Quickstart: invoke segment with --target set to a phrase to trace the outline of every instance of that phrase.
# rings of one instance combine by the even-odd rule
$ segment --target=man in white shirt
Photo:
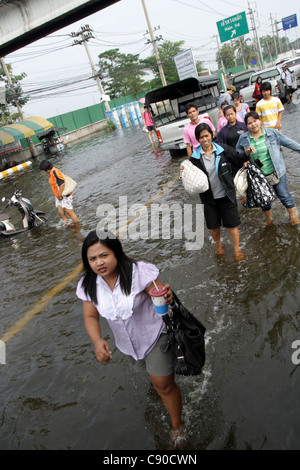
[[[292,83],[293,85],[292,78],[292,74],[288,69],[286,65],[284,65],[283,68],[282,79],[285,85],[285,92],[288,104],[289,103],[291,102]]]

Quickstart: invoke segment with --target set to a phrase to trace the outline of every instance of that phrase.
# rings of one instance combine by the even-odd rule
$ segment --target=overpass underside
[[[4,57],[9,54],[31,43],[60,29],[84,18],[113,4],[121,0],[20,0],[0,0],[0,57]]]

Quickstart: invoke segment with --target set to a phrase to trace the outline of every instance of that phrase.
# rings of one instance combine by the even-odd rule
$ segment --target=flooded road
[[[112,363],[104,366],[96,361],[92,345],[84,329],[81,302],[74,296],[79,274],[82,241],[89,231],[95,229],[100,219],[98,207],[107,204],[119,209],[120,197],[127,197],[128,208],[137,203],[143,206],[152,201],[158,204],[195,204],[177,180],[180,159],[172,159],[167,152],[152,149],[142,129],[129,129],[95,137],[69,147],[63,155],[50,158],[52,163],[78,182],[74,199],[74,209],[82,224],[79,231],[61,225],[46,174],[39,171],[37,162],[29,170],[11,180],[0,182],[0,196],[12,196],[14,180],[36,209],[44,210],[49,219],[47,224],[21,236],[1,241],[1,292],[0,339],[6,337],[6,364],[0,365],[0,449],[156,450],[169,448],[169,419],[159,398],[150,386],[148,378],[132,371],[126,358],[114,348]],[[182,239],[145,238],[134,240],[134,234],[123,241],[125,251],[133,257],[158,265],[163,280],[170,283],[181,299],[202,321],[207,329],[207,360],[202,377],[177,377],[183,396],[184,419],[188,430],[188,449],[299,449],[300,421],[300,366],[292,362],[293,342],[300,339],[299,322],[299,228],[290,226],[286,211],[277,200],[274,204],[274,225],[264,228],[262,210],[240,207],[241,224],[241,246],[246,256],[242,262],[235,261],[230,240],[224,230],[225,256],[217,260],[208,232],[205,228],[203,248],[187,251],[185,235]],[[289,186],[299,208],[300,157],[298,153],[284,149]],[[290,105],[284,112],[282,132],[300,142],[299,131],[300,113],[299,106]],[[114,345],[110,330],[103,321],[102,326],[109,344]],[[14,223],[19,220],[11,208]],[[16,323],[27,316],[24,324]]]

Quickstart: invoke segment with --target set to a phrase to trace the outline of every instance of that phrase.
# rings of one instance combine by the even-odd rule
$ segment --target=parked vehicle
[[[217,104],[221,89],[221,85],[219,77],[214,75],[210,75],[197,78],[188,78],[172,84],[157,89],[146,94],[145,99],[145,104],[151,107],[154,114],[152,117],[160,144],[161,150],[168,150],[172,156],[175,156],[187,148],[183,140],[183,132],[184,128],[190,121],[186,114],[186,104],[193,102],[198,108],[200,117],[208,117],[217,129],[218,117],[218,109]]]
[[[235,86],[236,90],[239,91],[243,88],[249,85],[249,80],[253,73],[254,73],[258,70],[254,69],[252,69],[250,70],[244,71],[239,73],[235,75],[234,76],[232,80],[232,85]]]
[[[254,98],[252,96],[257,78],[260,76],[262,79],[262,83],[267,81],[271,83],[272,89],[271,95],[280,98],[282,102],[286,102],[284,85],[281,79],[282,72],[281,68],[277,66],[272,67],[255,72],[250,78],[248,87],[243,88],[240,93],[243,101],[247,103],[251,108],[255,108],[256,103]]]
[[[16,184],[15,185],[15,189],[13,194],[11,198],[7,200],[3,196],[2,202],[8,201],[6,207],[13,206],[17,207],[21,214],[22,218],[22,229],[16,229],[14,225],[10,222],[10,218],[9,214],[0,214],[0,238],[13,236],[22,233],[40,225],[45,223],[47,219],[44,212],[38,210],[34,210],[32,204],[28,199],[21,197],[21,191],[17,189]]]
[[[286,61],[300,56],[300,49],[295,49],[297,50],[291,50],[284,53],[279,54],[276,60],[275,65],[282,67],[282,64]]]

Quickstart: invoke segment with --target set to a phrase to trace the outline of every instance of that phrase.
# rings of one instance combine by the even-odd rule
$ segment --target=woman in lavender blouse
[[[101,337],[100,316],[106,319],[114,335],[116,345],[121,352],[133,358],[136,369],[145,368],[155,389],[161,397],[172,421],[172,438],[175,443],[183,439],[182,412],[181,392],[174,380],[173,354],[170,348],[166,354],[161,351],[161,346],[167,342],[167,335],[164,331],[164,321],[156,312],[149,291],[154,285],[153,280],[158,285],[164,285],[158,277],[159,271],[154,265],[145,262],[132,260],[124,253],[121,243],[114,235],[107,232],[98,233],[92,230],[83,242],[82,257],[84,268],[84,273],[78,284],[76,294],[83,302],[84,321],[86,330],[94,346],[97,360],[104,364],[112,359],[112,353],[109,344]],[[172,304],[172,292],[168,283],[166,298],[168,304]]]

